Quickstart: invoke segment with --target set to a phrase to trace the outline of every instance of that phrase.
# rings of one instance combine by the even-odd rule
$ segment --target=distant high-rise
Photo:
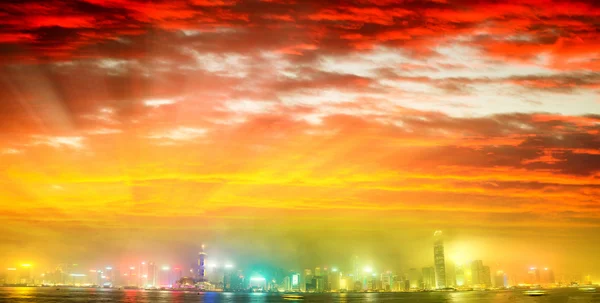
[[[478,286],[484,284],[483,273],[483,265],[482,260],[475,260],[471,263],[472,283],[474,286]]]
[[[149,286],[153,287],[157,286],[157,279],[156,266],[154,262],[148,262],[147,273],[147,284],[149,284],[145,286]]]
[[[456,264],[453,262],[450,262],[446,263],[446,287],[454,287],[457,285],[456,278]],[[435,285],[435,284],[436,283],[432,284]]]
[[[467,284],[466,278],[465,275],[465,270],[463,265],[459,265],[455,266],[455,274],[456,286],[466,286]]]
[[[423,285],[423,289],[434,289],[435,287],[435,272],[433,267],[424,267],[423,269],[422,267]]]
[[[443,243],[442,232],[438,230],[434,234],[434,258],[435,270],[436,288],[446,288],[446,276],[445,265],[444,248]]]
[[[508,287],[508,283],[507,276],[502,270],[500,270],[496,272],[494,284],[496,284],[494,286],[498,288],[503,288]]]
[[[482,284],[485,285],[486,288],[488,288],[492,286],[491,278],[491,274],[490,267],[488,266],[484,266],[482,267],[481,280]]]
[[[544,268],[544,269],[541,273],[540,278],[541,276],[541,283],[546,284],[553,284],[555,283],[555,279],[554,275],[553,270],[548,268]]]
[[[474,260],[471,265],[471,272],[472,282],[473,286],[481,288],[486,288],[492,286],[491,279],[491,275],[489,266],[484,266],[482,260]]]
[[[203,282],[206,281],[206,263],[205,265],[207,255],[208,254],[204,251],[205,247],[202,243],[201,250],[198,254],[198,258],[197,271],[196,275],[198,279],[199,280]]]
[[[421,276],[419,272],[416,268],[410,268],[409,273],[409,280],[410,288],[412,289],[416,289],[420,288],[421,284]]]

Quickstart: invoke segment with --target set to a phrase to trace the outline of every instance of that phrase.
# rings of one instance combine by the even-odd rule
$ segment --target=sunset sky
[[[356,254],[402,266],[433,265],[432,236],[435,229],[445,230],[450,258],[479,258],[491,264],[544,265],[577,271],[600,269],[600,3],[593,1],[445,1],[362,0],[350,1],[292,0],[222,0],[150,1],[120,0],[1,2],[0,10],[0,257],[8,262],[133,258],[138,255],[168,259],[194,255],[202,241],[232,255],[283,263],[330,262]]]

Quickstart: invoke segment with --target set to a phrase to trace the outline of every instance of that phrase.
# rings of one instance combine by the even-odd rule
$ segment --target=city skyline
[[[371,268],[424,276],[428,285],[445,286],[447,272],[459,272],[465,282],[469,269],[478,281],[495,283],[497,270],[541,277],[545,267],[564,273],[600,275],[600,1],[596,0],[154,0],[0,0],[0,265],[6,269],[30,263],[32,270],[80,263],[89,269],[110,266],[126,269],[142,261],[186,268],[198,263],[199,244],[207,243],[207,254],[245,269],[255,265],[313,271],[331,263],[359,274],[353,263],[370,261]],[[434,249],[434,231],[443,231],[443,241]],[[324,282],[316,278],[311,287],[320,289]]]
[[[553,268],[533,266],[519,270],[505,270],[497,265],[493,266],[485,265],[481,259],[455,261],[445,260],[443,237],[443,232],[437,229],[432,238],[432,264],[422,267],[413,267],[402,269],[386,267],[376,268],[371,260],[365,260],[356,255],[352,256],[351,267],[331,265],[300,269],[285,269],[270,265],[240,267],[230,260],[217,261],[221,256],[211,256],[202,244],[198,253],[196,263],[189,266],[142,261],[125,266],[106,266],[88,270],[83,265],[66,263],[57,265],[55,269],[43,271],[42,275],[32,272],[32,264],[23,264],[0,271],[0,284],[8,285],[12,284],[51,285],[97,285],[107,287],[175,288],[192,287],[208,290],[241,290],[252,288],[254,284],[264,283],[264,287],[259,288],[281,291],[364,291],[368,290],[391,291],[399,291],[488,288],[504,288],[538,284],[547,287],[567,286],[593,283],[592,275],[567,273],[562,272],[556,277]],[[228,286],[235,279],[237,287]],[[332,276],[336,279],[336,283],[331,282]]]

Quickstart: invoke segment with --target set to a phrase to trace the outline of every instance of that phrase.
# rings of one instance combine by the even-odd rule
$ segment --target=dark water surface
[[[305,294],[299,299],[279,294],[257,293],[203,293],[180,291],[161,291],[65,288],[20,288],[0,287],[0,302],[37,302],[41,303],[58,302],[149,302],[174,302],[178,303],[197,302],[297,302],[420,302],[424,303],[443,302],[487,302],[498,303],[513,302],[517,303],[526,302],[547,302],[558,303],[567,302],[571,303],[588,302],[600,303],[600,293],[585,293],[575,289],[561,289],[548,291],[548,295],[537,297],[526,296],[520,291],[453,292],[407,293],[342,293],[320,294]]]

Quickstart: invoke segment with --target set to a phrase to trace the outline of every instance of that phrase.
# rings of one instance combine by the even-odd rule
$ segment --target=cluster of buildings
[[[388,270],[378,271],[365,263],[361,263],[358,257],[353,258],[351,268],[345,271],[335,267],[325,266],[305,269],[300,271],[285,271],[281,269],[273,271],[258,271],[250,272],[239,269],[229,263],[220,264],[208,263],[208,255],[203,244],[196,262],[186,269],[179,266],[159,265],[153,262],[144,262],[124,268],[106,266],[102,268],[85,270],[77,264],[58,264],[54,270],[45,272],[40,275],[33,275],[30,263],[8,269],[0,274],[0,285],[63,285],[130,288],[189,288],[216,291],[234,291],[313,292],[413,291],[504,288],[521,285],[531,285],[552,286],[558,284],[552,269],[531,267],[525,275],[508,275],[502,270],[493,271],[479,259],[462,264],[446,261],[442,232],[437,230],[434,234],[433,257],[433,266],[416,268],[395,272]],[[574,283],[591,284],[591,277],[573,277],[563,276],[558,280],[564,285]]]

